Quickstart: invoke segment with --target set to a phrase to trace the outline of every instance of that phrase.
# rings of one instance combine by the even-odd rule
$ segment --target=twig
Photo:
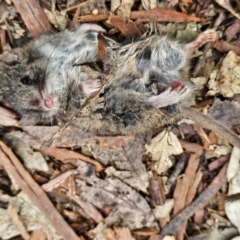
[[[6,170],[8,174],[12,176],[18,184],[22,190],[29,198],[42,212],[46,217],[58,233],[66,240],[70,239],[73,240],[78,240],[79,238],[66,222],[60,214],[53,205],[42,188],[35,182],[30,174],[25,169],[17,158],[13,153],[10,148],[7,147],[4,143],[0,141],[0,161]]]
[[[181,106],[181,112],[185,115],[199,124],[203,127],[211,130],[223,138],[227,140],[231,144],[240,148],[240,138],[232,131],[223,125],[219,122],[190,107],[185,106]]]
[[[18,214],[17,212],[11,204],[9,204],[7,210],[8,214],[10,217],[12,221],[20,233],[22,237],[24,240],[28,240],[30,237],[30,235],[29,235],[27,230],[19,218]]]

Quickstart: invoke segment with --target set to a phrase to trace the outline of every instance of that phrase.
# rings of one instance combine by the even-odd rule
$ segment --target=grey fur
[[[129,134],[141,132],[171,123],[180,115],[174,105],[187,95],[190,90],[183,83],[188,77],[187,65],[187,54],[179,44],[166,38],[155,35],[150,37],[144,37],[135,42],[125,45],[120,45],[112,40],[106,38],[107,43],[106,50],[106,57],[103,62],[105,71],[109,71],[113,66],[116,70],[110,84],[103,94],[103,105],[99,108],[90,110],[89,114],[78,117],[73,123],[84,129],[103,135]],[[84,25],[73,32],[67,31],[48,36],[43,36],[29,44],[24,49],[25,58],[21,61],[7,63],[2,60],[0,64],[1,79],[0,84],[0,94],[5,104],[14,110],[20,115],[22,123],[28,125],[43,122],[50,122],[57,116],[67,119],[81,106],[82,100],[88,96],[81,86],[90,82],[90,89],[98,90],[105,75],[83,64],[96,61],[98,53],[98,32],[103,30],[98,25]],[[21,78],[27,74],[35,81],[30,85],[21,84]],[[45,100],[49,95],[55,104],[50,108],[46,108]],[[183,82],[179,88],[170,88],[175,81]],[[158,82],[152,82],[150,78],[155,78]],[[63,114],[66,110],[68,114]]]

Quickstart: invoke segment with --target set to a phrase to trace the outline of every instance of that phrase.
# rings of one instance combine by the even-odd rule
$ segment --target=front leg
[[[171,87],[167,89],[159,95],[150,97],[147,99],[147,103],[153,107],[156,108],[160,108],[175,104],[179,103],[179,102],[187,96],[190,92],[191,91],[190,88],[183,86],[179,85],[181,86],[179,86],[175,88]]]
[[[208,29],[202,33],[193,41],[189,43],[184,46],[188,53],[192,54],[193,53],[205,44],[209,42],[213,42],[217,40],[218,38],[217,32],[213,29]]]

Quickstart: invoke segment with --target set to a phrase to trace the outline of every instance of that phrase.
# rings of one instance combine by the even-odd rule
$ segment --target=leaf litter
[[[17,116],[9,110],[0,106],[1,117],[0,126],[1,146],[0,185],[1,223],[0,238],[11,239],[20,235],[24,238],[43,239],[78,239],[181,239],[203,237],[202,239],[231,239],[239,237],[239,218],[237,213],[239,208],[239,149],[230,145],[212,132],[186,121],[156,132],[133,136],[102,137],[81,131],[70,124],[50,147],[43,146],[59,128],[58,126],[37,126],[19,127]],[[196,108],[232,129],[237,131],[239,124],[239,82],[239,17],[240,5],[238,1],[232,5],[227,1],[216,0],[217,5],[212,1],[154,1],[150,0],[134,1],[76,1],[38,1],[30,0],[21,9],[19,0],[0,2],[1,20],[1,50],[20,46],[29,39],[30,35],[36,37],[45,32],[51,32],[53,28],[65,29],[69,23],[88,21],[103,24],[108,32],[120,41],[124,38],[138,37],[145,33],[147,28],[152,33],[163,33],[182,41],[190,41],[204,29],[213,27],[209,22],[215,24],[221,39],[206,47],[195,54],[192,63],[193,82],[199,87],[194,104]],[[24,17],[29,10],[30,3],[35,6],[35,16]],[[44,28],[40,22],[47,22]],[[35,28],[30,25],[34,20]],[[15,155],[8,151],[10,147]],[[184,39],[185,35],[192,39]],[[230,221],[233,225],[225,224]]]

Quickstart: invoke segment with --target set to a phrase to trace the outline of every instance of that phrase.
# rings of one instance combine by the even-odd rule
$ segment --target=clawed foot
[[[196,51],[198,49],[205,44],[209,42],[213,42],[217,40],[218,38],[217,32],[213,29],[209,29],[199,35],[196,40],[195,40],[192,42],[185,45],[186,50],[190,53],[192,53]]]
[[[170,87],[160,94],[156,96],[149,97],[147,101],[149,105],[150,105],[155,108],[160,108],[175,104],[179,103],[182,99],[183,99],[190,93],[190,89],[188,87],[182,86],[178,86],[180,87],[174,88]]]

